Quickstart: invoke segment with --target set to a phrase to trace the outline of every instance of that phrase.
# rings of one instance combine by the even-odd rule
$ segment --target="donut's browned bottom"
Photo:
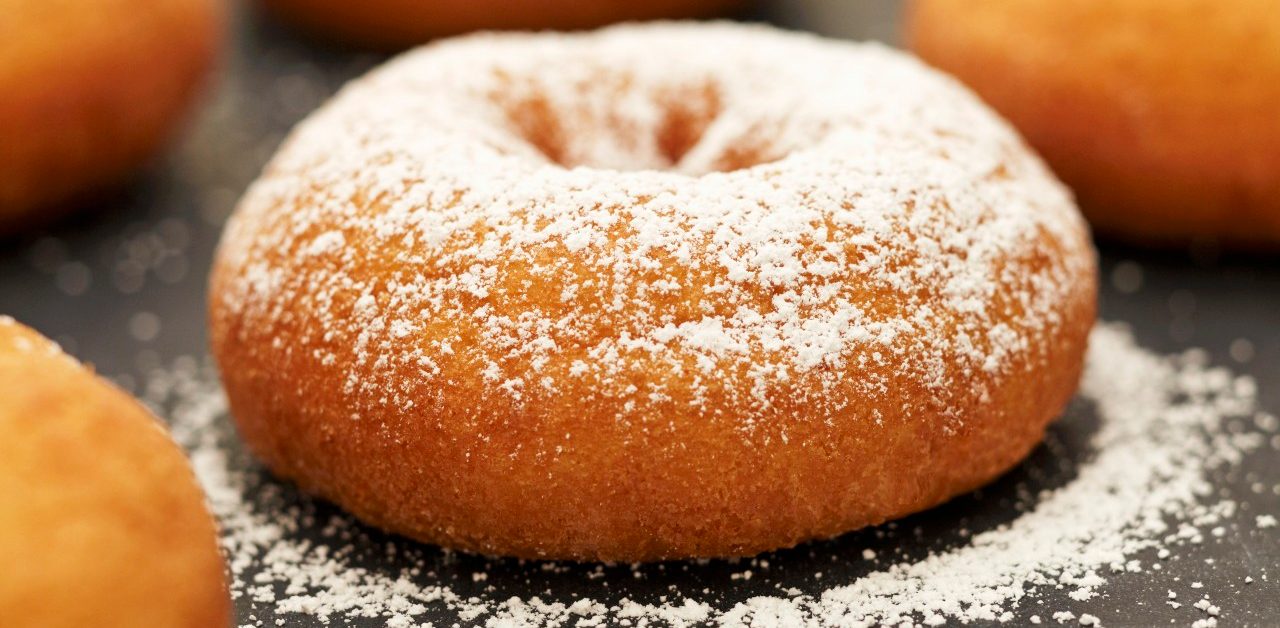
[[[882,397],[854,401],[845,415],[827,416],[806,405],[780,402],[745,437],[734,421],[708,421],[678,409],[694,403],[674,384],[670,413],[648,422],[665,428],[637,430],[617,422],[612,406],[580,403],[592,395],[587,384],[566,376],[556,383],[561,395],[529,401],[518,408],[496,396],[477,370],[447,372],[438,379],[450,385],[421,388],[403,403],[406,411],[353,416],[352,399],[341,390],[342,372],[309,359],[310,345],[293,346],[282,364],[277,353],[222,339],[257,336],[221,302],[223,276],[215,272],[211,293],[216,355],[242,437],[274,472],[342,505],[364,521],[422,541],[475,552],[537,558],[639,561],[689,557],[749,555],[839,534],[925,509],[989,482],[1024,459],[1075,392],[1095,311],[1093,283],[1083,277],[1046,343],[1028,348],[999,380],[978,373],[945,395],[964,401],[943,411],[932,403],[933,394],[902,373],[866,371],[851,377],[882,377],[893,383]],[[741,410],[741,391],[713,390],[705,402],[725,417]],[[815,383],[800,376],[791,383],[796,391]],[[1038,263],[1034,260],[1010,260],[1014,267]],[[974,392],[983,384],[990,394]]]

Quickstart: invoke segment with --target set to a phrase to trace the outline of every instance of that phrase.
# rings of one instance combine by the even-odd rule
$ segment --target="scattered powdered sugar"
[[[707,396],[708,381],[733,394],[745,428],[776,399],[810,391],[813,403],[846,403],[825,390],[857,386],[860,399],[888,386],[883,377],[848,377],[851,371],[891,370],[928,389],[938,404],[961,407],[957,394],[980,396],[989,377],[1010,376],[1010,358],[1052,342],[1065,308],[1091,290],[1093,257],[1082,222],[1068,194],[1006,124],[959,84],[896,51],[756,27],[705,24],[624,26],[588,34],[480,35],[425,47],[400,57],[352,84],[302,124],[246,195],[224,236],[218,267],[227,279],[217,297],[236,321],[229,341],[278,364],[285,354],[314,364],[363,407],[401,408],[415,401],[414,387],[483,374],[486,395],[504,395],[517,403],[554,392],[557,381],[591,381],[588,391],[622,418],[656,416],[677,381],[690,381],[694,400]]]
[[[1162,357],[1141,349],[1121,327],[1104,325],[1094,330],[1080,397],[1066,421],[1079,421],[1091,405],[1098,423],[1072,479],[1060,486],[1034,493],[1005,522],[920,558],[895,557],[892,547],[875,552],[832,552],[831,561],[867,564],[866,574],[842,583],[808,574],[828,588],[816,596],[788,587],[738,603],[721,603],[716,587],[672,585],[668,595],[639,601],[626,598],[627,583],[615,584],[612,600],[583,599],[576,591],[605,573],[598,566],[562,589],[517,598],[497,587],[483,569],[459,580],[445,577],[451,555],[371,531],[338,512],[284,498],[291,489],[272,481],[243,456],[228,428],[225,403],[211,368],[187,359],[150,375],[146,398],[171,420],[176,438],[187,446],[222,527],[236,595],[248,613],[240,623],[251,626],[307,616],[323,624],[344,625],[366,617],[391,626],[421,626],[430,617],[454,617],[440,625],[537,626],[669,625],[856,626],[988,621],[1105,625],[1115,606],[1093,603],[1114,573],[1139,572],[1158,578],[1162,563],[1177,559],[1179,547],[1203,542],[1209,531],[1232,523],[1238,504],[1216,492],[1210,478],[1266,443],[1263,433],[1250,427],[1257,412],[1255,382],[1210,365],[1202,351]],[[1191,613],[1184,620],[1209,627],[1229,611],[1183,582],[1168,584],[1194,597],[1184,606],[1170,589],[1168,607]],[[744,587],[742,575],[784,567],[785,553],[754,561],[750,570],[735,569],[717,588]],[[702,568],[720,561],[658,564],[659,573]],[[1067,602],[1056,608],[1033,606],[1047,592],[1065,592]],[[532,574],[560,569],[555,563],[526,562],[518,568]],[[1274,528],[1274,514],[1259,514],[1255,525],[1261,532]]]

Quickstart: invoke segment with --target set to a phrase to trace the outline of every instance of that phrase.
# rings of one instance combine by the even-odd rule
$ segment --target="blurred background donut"
[[[214,58],[222,16],[218,0],[0,0],[0,235],[74,204],[86,195],[120,182],[148,160],[172,133]]]
[[[620,21],[677,18],[711,17],[743,4],[743,0],[483,0],[261,0],[269,10],[308,31],[359,46],[380,49],[399,49],[422,43],[431,38],[477,30],[543,29],[570,30],[591,28]]]
[[[1083,210],[1100,233],[1131,241],[1166,245],[1209,238],[1239,245],[1270,248],[1280,247],[1280,2],[1271,0],[1016,0],[917,0],[910,8],[905,32],[911,48],[931,63],[959,77],[1012,121],[1077,194]]]
[[[185,456],[152,415],[126,393],[98,378],[37,333],[0,316],[0,564],[0,624],[8,628],[132,628],[226,628],[230,619],[230,606],[214,524]]]

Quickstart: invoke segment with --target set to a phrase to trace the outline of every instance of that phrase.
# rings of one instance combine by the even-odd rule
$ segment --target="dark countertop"
[[[97,202],[100,207],[49,227],[44,233],[0,243],[0,311],[33,326],[129,389],[136,386],[142,373],[179,356],[205,354],[204,281],[223,220],[289,128],[349,78],[379,62],[378,56],[323,49],[250,14],[237,19],[235,41],[221,74],[184,141],[127,189]],[[1160,352],[1177,352],[1196,345],[1206,349],[1214,361],[1257,380],[1262,408],[1280,416],[1280,258],[1228,258],[1206,249],[1156,253],[1102,243],[1102,319],[1129,323],[1142,345]],[[1051,436],[1059,446],[1041,449],[1022,467],[983,492],[904,521],[902,527],[920,526],[937,535],[930,543],[868,530],[770,555],[771,568],[749,581],[726,586],[743,565],[719,561],[690,570],[651,565],[637,579],[626,566],[608,568],[608,578],[587,581],[584,566],[548,573],[509,561],[447,555],[424,548],[437,562],[439,577],[470,580],[470,572],[483,570],[504,595],[519,595],[551,589],[566,600],[580,594],[615,600],[621,593],[640,600],[666,594],[668,585],[715,589],[721,604],[775,592],[778,584],[816,593],[834,582],[847,582],[869,569],[860,559],[832,562],[836,557],[870,547],[913,555],[944,542],[959,525],[979,529],[1007,517],[1007,503],[1019,483],[1057,484],[1071,478],[1073,464],[1082,459],[1089,426],[1077,421],[1056,425]],[[1215,600],[1228,600],[1221,625],[1280,625],[1280,576],[1242,588],[1243,577],[1280,569],[1280,534],[1263,536],[1249,526],[1232,527],[1226,535],[1185,551],[1157,579],[1149,573],[1115,575],[1094,603],[1107,626],[1184,625],[1201,616],[1163,605],[1165,584],[1172,576],[1203,581]],[[765,5],[758,16],[789,26],[844,38],[892,37],[896,8],[892,2],[811,1]],[[1243,467],[1214,481],[1249,513],[1280,513],[1280,496],[1270,489],[1257,494],[1248,487],[1257,482],[1280,488],[1280,456],[1273,449],[1256,455]],[[270,610],[241,599],[239,608],[271,623]],[[311,618],[288,616],[289,625],[310,625]],[[826,571],[824,582],[813,579],[814,571]],[[457,618],[428,616],[447,625]],[[307,504],[325,514],[331,506]]]

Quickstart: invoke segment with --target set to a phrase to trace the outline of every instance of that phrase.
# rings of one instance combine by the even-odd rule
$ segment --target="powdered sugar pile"
[[[750,424],[775,399],[801,399],[832,416],[892,385],[884,371],[926,388],[941,407],[960,407],[993,377],[1011,375],[1009,356],[1050,343],[1062,324],[1061,312],[1090,289],[1092,258],[1083,225],[1068,195],[1004,123],[961,86],[899,52],[760,28],[726,25],[623,26],[585,35],[487,35],[466,38],[408,53],[351,85],[302,125],[247,194],[226,232],[219,264],[227,279],[220,294],[235,344],[273,364],[298,360],[345,388],[353,407],[393,410],[424,403],[421,388],[483,376],[484,397],[503,395],[514,403],[555,395],[558,381],[591,382],[577,393],[629,420],[644,421],[688,385],[688,407],[697,408],[714,385],[737,407],[708,409]]]
[[[696,624],[787,626],[920,623],[934,625],[956,620],[1106,623],[1113,606],[1093,604],[1115,572],[1144,572],[1156,578],[1164,561],[1176,560],[1181,547],[1219,534],[1235,515],[1236,502],[1216,496],[1209,478],[1214,470],[1239,464],[1246,455],[1266,443],[1265,430],[1275,430],[1275,418],[1256,411],[1254,381],[1208,365],[1202,352],[1160,357],[1137,347],[1123,329],[1105,325],[1095,329],[1080,398],[1094,408],[1098,424],[1072,480],[1057,488],[1027,495],[1021,506],[1009,506],[1009,521],[922,557],[893,556],[890,550],[858,552],[830,544],[812,544],[808,564],[795,551],[762,558],[713,586],[677,586],[643,603],[626,598],[631,585],[614,581],[608,600],[581,599],[577,593],[613,568],[573,567],[576,576],[535,596],[512,597],[482,571],[457,579],[458,563],[476,564],[482,559],[457,557],[369,531],[345,516],[290,495],[292,491],[267,479],[242,457],[226,427],[225,404],[211,370],[188,359],[151,375],[146,397],[172,420],[176,437],[187,445],[223,528],[237,597],[256,614],[240,619],[246,626],[304,615],[338,626],[358,618],[374,618],[391,626],[417,626],[429,616],[452,616],[461,624],[501,626],[691,625]],[[844,583],[809,574],[827,587],[819,596],[783,589],[738,603],[722,603],[716,592],[756,581],[745,575],[823,562],[828,551],[832,564],[866,562],[869,571]],[[1195,582],[1184,606],[1172,590],[1168,603],[1202,626],[1214,626],[1224,601],[1209,599]],[[637,579],[659,578],[669,571],[690,572],[672,582],[699,582],[698,570],[716,570],[712,563],[670,563],[635,571]],[[1068,608],[1037,608],[1033,602],[1060,588],[1068,592]],[[521,563],[530,577],[562,568],[552,563]],[[1257,517],[1257,532],[1272,534],[1272,512]],[[1088,420],[1089,409],[1078,403],[1064,421]],[[875,533],[896,534],[892,524]]]

